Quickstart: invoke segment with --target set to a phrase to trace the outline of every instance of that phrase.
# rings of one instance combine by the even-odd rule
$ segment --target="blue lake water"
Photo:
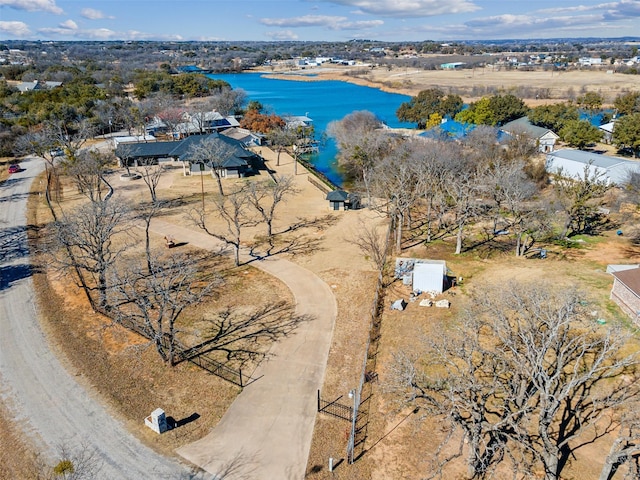
[[[394,128],[402,127],[411,128],[414,124],[402,123],[397,120],[395,113],[399,106],[411,98],[408,96],[384,92],[380,90],[339,81],[297,81],[266,78],[258,73],[243,73],[239,74],[212,74],[208,77],[227,81],[234,89],[243,89],[247,94],[248,99],[260,102],[267,112],[282,116],[291,115],[307,115],[313,120],[317,138],[321,138],[329,123],[334,120],[338,120],[355,111],[366,110],[375,114],[387,125]],[[334,141],[330,138],[320,144],[320,151],[309,159],[316,169],[324,174],[336,185],[343,185],[343,179],[338,167],[336,159],[337,149]]]

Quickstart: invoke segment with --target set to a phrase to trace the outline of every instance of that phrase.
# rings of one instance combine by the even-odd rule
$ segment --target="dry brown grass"
[[[37,453],[37,449],[27,441],[21,430],[20,425],[12,416],[9,408],[0,402],[0,478],[5,479],[14,479],[16,480],[36,478],[41,469],[41,463]]]
[[[188,363],[182,363],[173,368],[166,366],[148,341],[93,312],[80,291],[69,287],[75,283],[73,279],[49,271],[34,276],[44,328],[67,366],[86,387],[104,401],[116,416],[125,420],[127,427],[146,443],[167,455],[173,455],[174,449],[204,436],[218,421],[239,392],[239,388],[220,379]],[[279,301],[292,302],[291,294],[274,278],[249,266],[235,268],[227,257],[216,259],[217,264],[203,264],[203,268],[215,268],[224,276],[224,282],[210,299],[186,311],[180,328],[190,331],[203,314],[218,311],[228,305],[243,306],[258,306]],[[196,419],[160,437],[144,426],[143,419],[158,406],[177,421],[192,417]],[[50,215],[43,202],[36,199],[29,207],[30,223],[42,225],[50,221]],[[63,184],[63,206],[67,212],[83,200],[66,180]],[[163,239],[153,237],[154,247],[163,248]],[[138,238],[137,244],[141,245],[140,239],[141,231],[134,229],[128,233]],[[136,199],[144,196],[144,192],[133,192],[129,198]],[[185,254],[191,247],[180,247]]]

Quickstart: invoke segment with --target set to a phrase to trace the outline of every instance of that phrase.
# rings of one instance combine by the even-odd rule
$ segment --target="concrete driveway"
[[[7,404],[48,459],[55,460],[57,445],[64,444],[71,448],[83,443],[96,452],[100,467],[99,479],[171,479],[196,478],[188,469],[144,446],[86,390],[64,368],[50,349],[39,324],[32,283],[26,229],[26,205],[32,181],[45,167],[41,159],[31,158],[21,163],[25,170],[11,176],[6,183],[0,186],[0,332],[0,380],[2,400]]]
[[[220,478],[298,480],[304,477],[315,422],[317,390],[322,386],[337,310],[336,300],[329,286],[312,272],[282,258],[268,258],[251,264],[282,280],[294,294],[297,314],[313,316],[313,321],[303,323],[293,335],[275,344],[271,351],[273,358],[259,366],[252,376],[259,379],[244,388],[216,427],[204,438],[177,450],[178,454]],[[161,235],[171,235],[178,241],[188,241],[190,245],[208,249],[219,247],[220,243],[206,234],[158,220],[152,223],[152,230]],[[244,262],[250,258],[243,255]]]

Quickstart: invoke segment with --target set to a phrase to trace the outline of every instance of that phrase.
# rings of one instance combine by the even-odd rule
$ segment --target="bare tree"
[[[166,168],[158,163],[148,162],[139,162],[136,171],[141,177],[150,192],[151,202],[155,203],[158,201],[157,194],[157,187],[161,179],[162,175],[166,170]]]
[[[62,121],[53,121],[46,124],[45,129],[46,134],[55,141],[56,145],[61,148],[64,154],[65,161],[70,164],[74,163],[77,155],[81,150],[89,139],[93,137],[94,133],[94,129],[87,119],[81,119],[73,124]]]
[[[397,145],[387,157],[379,161],[372,173],[372,190],[377,197],[387,200],[385,207],[393,223],[393,228],[396,234],[395,247],[397,251],[401,251],[402,243],[403,229],[405,225],[410,226],[411,220],[411,210],[422,195],[423,190],[419,186],[420,179],[416,174],[414,158],[417,148],[423,146],[418,142],[405,141]]]
[[[136,216],[144,221],[145,239],[145,252],[147,268],[147,272],[151,272],[153,268],[153,256],[150,241],[150,228],[153,218],[158,215],[168,206],[169,202],[152,202],[148,203],[144,203],[136,207]]]
[[[151,269],[143,268],[133,262],[133,267],[121,272],[114,271],[112,294],[113,312],[117,321],[142,332],[145,337],[151,340],[162,359],[171,366],[175,364],[177,351],[179,347],[177,322],[186,308],[201,301],[205,297],[211,294],[214,288],[221,281],[216,275],[205,277],[198,273],[198,257],[194,255],[189,257],[180,255],[170,255],[167,259],[152,258]]]
[[[42,158],[45,160],[46,183],[45,190],[45,197],[47,204],[55,219],[56,215],[51,199],[52,190],[56,192],[58,199],[60,192],[60,186],[57,168],[58,146],[56,139],[46,129],[41,131],[33,131],[21,136],[16,140],[15,151],[16,155],[28,155],[33,154]]]
[[[275,216],[276,209],[286,197],[296,194],[299,190],[294,185],[292,177],[286,176],[279,176],[274,179],[260,182],[253,182],[247,183],[245,190],[248,196],[248,200],[260,216],[267,226],[267,235],[270,239],[273,235],[273,223]]]
[[[192,145],[188,153],[189,158],[192,163],[201,163],[207,165],[211,168],[212,175],[215,176],[218,186],[220,195],[224,197],[224,192],[221,180],[226,163],[236,155],[237,149],[232,146],[217,134],[213,134],[202,141]]]
[[[602,200],[605,194],[613,186],[604,181],[602,173],[591,172],[590,165],[586,165],[582,176],[578,178],[565,176],[562,170],[558,171],[554,182],[554,186],[558,199],[564,210],[566,218],[561,238],[565,238],[576,234],[593,232],[602,221],[602,216],[598,210],[602,204]]]
[[[267,138],[271,146],[275,149],[277,153],[276,166],[280,166],[280,156],[283,151],[286,151],[287,148],[292,147],[296,144],[297,138],[296,132],[294,130],[286,128],[274,128],[267,134]]]
[[[368,204],[371,205],[370,187],[371,183],[371,174],[379,159],[386,157],[392,145],[391,138],[381,129],[382,123],[373,113],[366,111],[358,111],[345,116],[342,120],[331,122],[327,128],[328,134],[335,139],[339,149],[340,164],[345,168],[349,176],[356,180],[362,182],[368,198]]]
[[[629,405],[625,411],[621,412],[619,422],[618,433],[613,443],[607,456],[600,476],[600,480],[611,480],[620,468],[622,466],[626,464],[628,468],[625,478],[630,480],[640,478],[640,419],[637,401],[634,404]]]
[[[548,480],[559,478],[573,454],[582,447],[608,435],[615,425],[605,420],[615,409],[627,407],[638,396],[637,371],[637,356],[626,351],[627,336],[618,327],[603,327],[597,324],[582,305],[585,297],[575,290],[559,289],[555,285],[541,284],[534,285],[511,281],[487,289],[474,296],[472,305],[454,329],[449,326],[428,340],[423,354],[414,358],[399,354],[386,387],[408,402],[423,405],[428,414],[444,420],[448,431],[445,442],[455,438],[454,430],[462,429],[459,455],[466,449],[470,476],[483,479],[507,458],[509,467],[520,474],[531,475],[534,468],[541,467]],[[446,458],[437,462],[440,466],[451,459]]]
[[[128,221],[129,215],[127,208],[117,201],[107,201],[103,200],[88,203],[73,211],[64,215],[59,221],[54,224],[54,239],[55,245],[64,249],[64,254],[56,256],[58,263],[63,267],[72,268],[76,273],[78,282],[84,291],[92,307],[96,310],[103,311],[108,308],[108,281],[110,269],[114,267],[116,261],[128,247],[127,242],[121,239],[116,243],[116,237],[127,232],[131,228]],[[97,300],[93,295],[97,292]]]
[[[64,444],[59,445],[57,456],[59,459],[58,463],[51,468],[52,478],[61,478],[65,480],[89,480],[99,478],[102,467],[102,461],[98,453],[87,443],[82,443],[78,446],[74,447]]]
[[[476,168],[477,166],[469,157],[462,155],[449,165],[449,172],[445,186],[445,190],[455,215],[456,235],[456,243],[455,254],[460,254],[462,250],[465,229],[470,221],[477,213],[478,206],[476,200],[478,194],[482,183],[480,179],[480,174]]]
[[[426,209],[425,215],[426,227],[426,242],[431,242],[434,234],[439,230],[442,222],[435,223],[436,216],[442,217],[445,212],[446,187],[449,174],[449,164],[453,163],[459,154],[458,146],[450,142],[437,141],[428,141],[418,150],[418,154],[414,156],[414,168],[419,179],[419,186]]]
[[[204,134],[210,132],[218,115],[223,118],[230,114],[229,108],[233,111],[234,107],[227,104],[218,97],[218,95],[214,95],[214,96],[202,98],[195,101],[189,105],[188,116],[193,125],[197,128],[200,134]],[[218,107],[222,108],[223,112],[217,111]]]
[[[382,273],[386,259],[386,244],[384,236],[380,234],[379,230],[375,225],[359,220],[357,230],[352,236],[350,241],[358,247],[364,255],[368,256],[374,264],[378,271]]]
[[[493,200],[494,219],[493,228],[493,235],[499,232],[498,223],[503,218],[507,223],[504,229],[513,231],[516,241],[515,256],[521,256],[527,249],[528,244],[525,238],[536,218],[543,214],[543,210],[533,198],[539,192],[534,182],[529,179],[524,171],[525,162],[517,160],[510,160],[503,158],[496,158],[486,171],[484,176],[486,192]]]
[[[246,101],[247,95],[243,89],[234,89],[224,88],[218,93],[209,98],[208,103],[212,108],[218,112],[224,117],[235,114],[241,110]]]
[[[79,193],[84,195],[92,202],[103,200],[103,190],[106,186],[108,194],[112,194],[113,190],[104,175],[106,166],[111,163],[112,157],[95,150],[90,150],[84,149],[76,153],[75,158],[73,162],[62,161],[62,165],[67,175],[71,176],[77,188]]]
[[[250,215],[249,208],[251,204],[249,195],[244,187],[241,187],[225,196],[220,195],[214,197],[213,202],[217,213],[226,224],[226,228],[224,232],[219,232],[212,229],[207,220],[204,210],[201,210],[192,215],[192,217],[197,226],[211,236],[220,240],[234,249],[234,259],[236,267],[240,265],[241,235],[245,228],[256,225],[256,220]]]

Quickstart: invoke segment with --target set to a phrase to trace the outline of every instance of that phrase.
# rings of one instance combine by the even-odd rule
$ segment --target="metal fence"
[[[332,401],[327,401],[321,398],[320,389],[317,392],[317,411],[320,413],[324,413],[347,421],[351,422],[353,418],[353,407],[342,404],[337,401],[341,399],[340,397]]]
[[[372,308],[369,332],[359,384],[354,391],[354,410],[351,421],[351,428],[347,448],[347,462],[352,465],[357,457],[356,451],[359,447],[363,451],[367,433],[368,417],[367,413],[362,411],[364,403],[361,403],[365,386],[378,377],[375,371],[382,310],[382,305],[384,290],[384,274],[383,269],[388,255],[391,235],[393,228],[393,222],[390,222],[385,241],[385,257],[378,278]],[[366,402],[367,409],[370,402]]]
[[[191,347],[186,347],[174,340],[172,347],[170,341],[167,337],[163,337],[159,341],[167,351],[173,348],[173,360],[175,364],[187,361],[222,379],[244,388],[251,381],[251,377],[243,377],[242,369],[234,369],[208,356],[204,352],[200,352],[202,345]],[[116,321],[122,326],[150,340],[155,342],[156,340],[144,326],[128,318],[123,318]]]

